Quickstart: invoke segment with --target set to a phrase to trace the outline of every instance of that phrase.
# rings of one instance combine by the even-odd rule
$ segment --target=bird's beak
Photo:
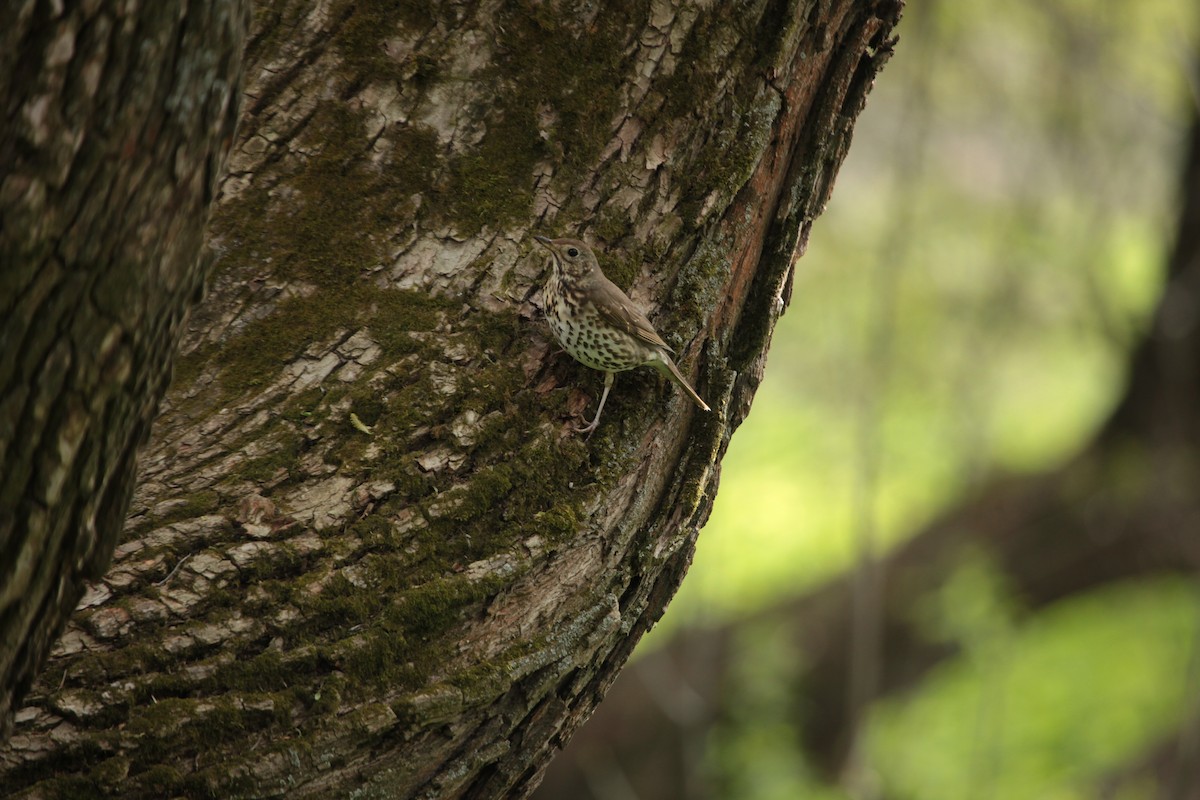
[[[533,239],[547,248],[553,250],[552,244],[552,240],[546,237],[538,235],[534,235]]]

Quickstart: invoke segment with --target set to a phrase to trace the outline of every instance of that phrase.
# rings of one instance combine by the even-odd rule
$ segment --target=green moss
[[[336,330],[352,321],[355,306],[348,292],[334,295],[316,293],[306,296],[294,296],[284,301],[268,316],[252,321],[208,357],[221,366],[220,376],[222,387],[227,396],[240,396],[252,390],[263,388],[278,378],[281,369],[313,342],[329,338]]]
[[[428,321],[445,303],[414,292],[388,292],[362,280],[387,257],[386,247],[371,232],[396,230],[411,222],[416,212],[410,196],[429,193],[437,163],[436,140],[431,130],[403,126],[389,133],[396,145],[382,168],[372,163],[364,113],[332,101],[319,105],[300,145],[313,154],[291,173],[280,176],[295,193],[285,202],[276,202],[263,188],[253,188],[218,209],[210,226],[223,252],[217,270],[246,281],[267,274],[294,287],[313,287],[307,293],[284,298],[269,316],[251,322],[219,346],[200,349],[179,363],[180,380],[196,378],[202,365],[212,360],[224,366],[221,380],[228,394],[236,395],[260,386],[275,378],[280,367],[310,343],[329,337],[341,327],[364,321],[378,314],[382,345],[393,350],[413,351],[413,344],[394,331],[427,330],[433,323]]]
[[[379,470],[378,475],[394,482],[396,486],[396,494],[399,501],[413,503],[425,498],[436,491],[433,478],[429,475],[420,471],[412,461],[409,453],[399,456],[394,455],[401,448],[397,446],[392,450],[384,449],[388,453],[387,460],[392,461]]]
[[[694,161],[682,170],[680,213],[687,224],[696,224],[706,199],[715,192],[717,196],[714,206],[719,209],[728,204],[751,177],[769,143],[772,130],[782,102],[778,93],[767,87],[759,94],[744,101],[737,99],[729,101],[732,105],[730,123],[716,129],[697,154]]]
[[[587,30],[579,29],[576,18],[543,4],[526,1],[509,5],[498,15],[495,71],[488,77],[495,85],[486,133],[475,149],[451,161],[450,182],[443,209],[464,234],[473,234],[485,225],[495,228],[527,216],[533,197],[532,169],[540,161],[549,158],[558,166],[556,180],[567,186],[578,180],[583,170],[592,163],[611,135],[611,123],[620,101],[619,90],[624,77],[622,69],[629,40],[646,15],[648,2],[622,4],[601,14]],[[544,107],[558,117],[551,131],[538,130],[538,107]]]
[[[481,460],[502,459],[502,463],[484,467],[454,495],[452,507],[445,515],[432,521],[421,537],[426,544],[426,557],[440,562],[475,561],[501,551],[532,535],[568,537],[578,532],[581,515],[572,485],[590,482],[587,449],[575,441],[560,442],[545,436],[522,444],[510,429],[481,444],[476,452]]]
[[[730,144],[725,170],[719,177],[723,193],[730,198],[749,180],[767,148],[777,118],[782,106],[782,99],[776,91],[767,88],[754,98],[749,107],[741,109],[738,115],[736,132]]]
[[[410,291],[384,289],[363,283],[286,299],[269,315],[251,322],[221,345],[210,349],[198,357],[211,360],[220,366],[220,379],[225,396],[237,396],[265,386],[278,379],[280,370],[313,343],[329,339],[338,330],[367,326],[388,356],[420,351],[421,345],[410,334],[431,331],[440,321],[449,301]],[[307,393],[291,401],[285,410],[289,417],[299,420],[316,406],[318,397]]]
[[[632,232],[633,224],[627,213],[622,210],[606,206],[601,209],[593,229],[595,235],[608,242],[616,242]]]
[[[373,427],[379,424],[387,408],[385,398],[381,397],[377,391],[373,391],[371,386],[360,386],[351,392],[351,410],[366,426]],[[363,440],[352,436],[347,442],[361,444]],[[347,414],[346,423],[352,425]]]
[[[493,313],[473,315],[466,327],[468,333],[473,337],[480,352],[493,355],[505,353],[516,343],[519,347],[524,345],[528,336],[527,323],[521,318],[517,309],[513,308]]]
[[[454,306],[453,300],[432,296],[427,293],[404,290],[376,290],[370,295],[368,321],[371,335],[383,349],[385,357],[395,358],[421,351],[425,346],[410,334],[433,331]]]
[[[496,591],[498,586],[489,582],[474,583],[459,577],[437,579],[408,590],[395,585],[397,578],[403,579],[410,574],[390,572],[385,561],[378,561],[368,587],[341,587],[338,594],[344,599],[357,598],[351,606],[364,620],[362,633],[358,638],[344,644],[331,656],[350,679],[349,692],[365,692],[369,687],[383,685],[392,688],[417,688],[425,682],[432,669],[448,655],[448,643],[439,641],[438,635],[458,622],[465,610]]]
[[[395,529],[392,523],[380,514],[374,514],[356,520],[348,526],[347,531],[351,536],[360,540],[366,549],[386,549],[397,546],[399,542],[395,534]]]
[[[503,665],[512,657],[511,652],[506,652],[492,661],[479,664],[471,669],[452,675],[448,683],[462,690],[462,698],[465,705],[473,706],[486,702],[499,696],[511,687],[511,679],[508,671]]]
[[[175,790],[177,797],[193,800],[223,800],[223,798],[253,796],[257,787],[253,776],[247,772],[236,776],[230,776],[224,764],[219,766],[202,769],[198,772],[184,774]]]
[[[704,239],[680,271],[668,305],[671,315],[670,330],[695,331],[702,325],[710,309],[716,307],[731,270],[731,253],[728,240],[717,234]]]
[[[606,276],[627,293],[642,270],[643,262],[641,256],[643,248],[635,245],[633,249],[628,251],[611,251],[600,256],[601,266]]]
[[[211,351],[203,348],[199,348],[184,355],[176,356],[172,362],[171,388],[180,387],[186,387],[192,385],[200,375]]]
[[[165,738],[177,731],[195,715],[199,701],[188,698],[165,698],[160,700],[131,708],[125,730],[134,737],[147,737],[157,739]]]
[[[343,574],[339,573],[332,577],[319,594],[303,602],[303,607],[311,625],[319,629],[336,626],[346,628],[365,623],[378,614],[384,604],[384,598],[376,591],[365,590],[353,584]]]
[[[232,479],[242,479],[261,484],[277,477],[281,471],[285,473],[295,469],[301,445],[301,438],[297,435],[283,436],[274,443],[272,450],[267,454],[251,459],[237,469],[236,473],[228,477]],[[297,479],[299,475],[291,474],[292,479]]]
[[[372,181],[368,188],[377,198],[374,214],[369,221],[384,230],[397,230],[411,224],[419,215],[412,199],[414,195],[422,196],[425,208],[434,207],[441,188],[437,177],[444,168],[443,158],[436,133],[426,126],[396,124],[386,132],[393,148],[384,159],[382,167],[372,175]]]
[[[420,637],[439,632],[460,619],[465,606],[472,601],[483,599],[486,595],[486,588],[458,577],[430,582],[405,592],[398,603],[389,610],[389,617],[402,624],[405,631],[411,636]]]
[[[343,421],[345,429],[344,435],[339,435],[322,457],[324,463],[339,467],[351,474],[367,468],[363,458],[368,446],[374,438],[374,433],[366,434],[355,428],[348,413]],[[361,421],[366,425],[373,428],[378,424],[378,416],[372,416],[371,410],[360,411],[357,407],[351,406],[351,413],[358,414]]]
[[[250,189],[230,203],[218,208],[210,226],[225,247],[217,269],[222,273],[233,271],[248,277],[262,274],[267,263],[272,274],[291,283],[311,283],[328,290],[347,286],[378,261],[377,244],[362,232],[375,195],[382,190],[378,171],[369,162],[364,112],[330,100],[317,106],[300,145],[313,154],[285,177],[294,194],[284,203],[274,201],[263,188]]]
[[[272,3],[254,3],[253,8],[254,18],[250,29],[259,33],[248,40],[245,60],[247,64],[261,63],[273,60],[281,43],[290,41],[295,30],[300,26],[305,10],[303,6],[296,4]]]
[[[273,544],[270,550],[255,558],[249,563],[239,569],[239,580],[245,583],[259,583],[265,580],[281,580],[302,574],[310,564],[310,559],[302,556],[292,546],[285,542]]]
[[[512,470],[506,463],[485,468],[473,475],[469,485],[455,495],[457,501],[446,514],[445,518],[456,523],[468,522],[486,514],[494,513],[513,488]]]
[[[415,651],[411,644],[397,632],[375,629],[362,644],[347,653],[339,665],[359,688],[383,685],[398,688],[414,688],[425,681],[433,660],[425,661],[432,653],[427,649],[423,651]]]
[[[333,16],[345,16],[342,24],[336,27],[332,42],[343,59],[343,67],[352,81],[373,80],[400,80],[418,69],[429,69],[428,65],[412,63],[415,57],[399,61],[387,54],[386,39],[398,35],[400,26],[422,30],[433,24],[438,4],[416,0],[400,2],[393,0],[344,0],[333,6]]]
[[[273,715],[283,719],[289,716],[290,700],[275,695],[288,687],[300,684],[320,669],[316,654],[307,648],[282,652],[271,649],[264,650],[266,642],[241,640],[235,637],[213,648],[211,670],[199,678],[169,670],[149,673],[136,683],[130,698],[131,704],[138,706],[156,706],[167,700],[187,700],[197,693],[208,695],[236,692],[248,701],[274,700],[274,712],[256,711],[251,713]],[[220,615],[209,614],[204,622],[220,624]],[[198,663],[194,654],[188,661]],[[230,655],[237,656],[232,660],[223,660]],[[274,606],[271,611],[278,612],[278,606]]]
[[[792,52],[795,41],[807,24],[807,15],[798,0],[773,0],[758,18],[757,30],[753,36],[753,42],[766,44],[767,48],[759,52],[756,60],[760,73],[783,71],[787,65],[786,60]]]
[[[208,752],[227,742],[243,739],[247,732],[266,728],[279,721],[278,715],[245,710],[242,706],[245,701],[254,702],[260,700],[260,696],[239,696],[227,695],[213,701],[199,701],[188,698],[168,698],[133,707],[123,733],[137,742],[137,748],[130,753],[132,764],[130,778],[140,791],[149,791],[152,796],[170,796],[181,789],[182,775],[162,763],[171,754]]]
[[[133,643],[118,649],[93,653],[86,659],[79,660],[72,665],[72,676],[77,675],[81,683],[87,685],[98,685],[132,674],[145,674],[166,669],[173,663],[173,659],[161,649],[144,644]]]
[[[769,141],[771,127],[782,103],[777,91],[762,86],[759,76],[773,65],[780,36],[773,30],[767,37],[754,30],[753,25],[778,26],[787,15],[786,2],[779,0],[763,13],[734,4],[715,4],[701,11],[684,42],[677,69],[654,86],[664,96],[664,121],[699,116],[697,129],[711,132],[700,148],[688,148],[696,154],[691,162],[675,165],[681,193],[679,212],[687,226],[696,228],[705,198],[715,191],[719,195],[714,207],[721,208],[731,199],[751,175]],[[723,85],[730,75],[741,76],[740,82]],[[759,67],[737,68],[739,64]],[[645,136],[656,133],[652,128]]]
[[[532,169],[544,152],[544,143],[537,135],[532,109],[512,109],[502,118],[492,122],[483,140],[475,150],[452,161],[445,209],[463,234],[473,235],[486,226],[500,228],[526,216],[533,199]]]
[[[163,797],[171,796],[179,787],[182,780],[182,775],[177,769],[163,764],[156,764],[134,775],[132,779],[137,791]]]
[[[698,99],[711,100],[722,72],[730,68],[721,52],[728,47],[729,41],[726,35],[716,36],[718,29],[728,26],[727,11],[719,3],[701,10],[684,41],[675,71],[662,81],[659,89],[665,98],[663,116],[668,119],[679,119],[702,110],[697,104]]]
[[[183,520],[191,519],[215,512],[220,506],[220,497],[216,491],[207,489],[198,491],[180,498],[183,501],[173,505],[164,513],[160,516],[153,517],[148,523],[154,527],[160,527]]]
[[[53,750],[49,755],[31,762],[24,762],[5,770],[6,788],[38,784],[38,796],[54,800],[76,800],[80,798],[107,797],[112,787],[99,783],[94,775],[80,775],[84,771],[99,765],[110,757],[115,745],[111,738],[107,741],[96,738],[81,737],[69,746]]]
[[[128,758],[121,756],[114,756],[103,761],[90,771],[89,777],[98,784],[106,787],[115,788],[118,783],[123,780],[128,773],[131,763]]]
[[[574,535],[579,530],[581,518],[576,508],[569,507],[557,507],[534,515],[533,522],[529,527],[541,533],[550,541],[559,541]]]
[[[253,714],[247,713],[240,705],[242,698],[227,697],[220,698],[200,719],[189,724],[189,732],[198,744],[212,745],[230,739],[239,738],[243,731],[255,727],[252,723]]]
[[[311,423],[321,407],[323,401],[327,401],[327,393],[320,387],[313,387],[289,397],[279,412],[280,418],[295,425]],[[328,406],[328,401],[324,404]]]
[[[87,777],[69,775],[62,777],[51,778],[44,790],[46,792],[45,796],[55,800],[76,800],[83,797],[106,797],[106,791],[92,779]]]

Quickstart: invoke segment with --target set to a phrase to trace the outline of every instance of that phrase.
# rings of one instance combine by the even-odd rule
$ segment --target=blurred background
[[[896,53],[873,90],[828,209],[814,227],[751,414],[731,443],[711,520],[700,536],[695,562],[677,597],[594,716],[552,765],[537,798],[676,798],[1200,798],[1200,229],[1200,5],[1190,0],[926,0],[907,4]]]

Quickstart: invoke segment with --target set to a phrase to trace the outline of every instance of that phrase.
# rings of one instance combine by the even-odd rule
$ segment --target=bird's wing
[[[639,310],[622,290],[605,277],[592,287],[598,292],[600,302],[595,304],[602,319],[609,324],[634,336],[648,344],[662,348],[671,353],[675,353],[654,329],[645,315]]]

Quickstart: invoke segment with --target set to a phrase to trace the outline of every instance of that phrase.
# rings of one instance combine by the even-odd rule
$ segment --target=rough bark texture
[[[720,457],[756,391],[774,323],[788,301],[791,270],[828,195],[874,77],[889,55],[898,2],[594,3],[391,3],[295,0],[260,5],[248,48],[245,111],[210,234],[222,258],[207,301],[192,320],[179,373],[159,419],[114,568],[87,594],[0,758],[0,784],[29,798],[79,789],[130,797],[510,797],[528,793],[555,751],[587,717],[682,580],[715,491]],[[703,416],[651,373],[620,375],[598,434],[586,443],[569,431],[600,387],[600,376],[553,352],[536,302],[546,262],[527,242],[530,230],[589,237],[609,275],[645,307],[714,412]]]
[[[247,4],[237,1],[131,4],[99,0],[89,3],[9,2],[0,14],[0,464],[0,742],[11,727],[14,708],[85,590],[85,580],[99,578],[108,565],[129,504],[138,455],[166,386],[186,311],[202,284],[204,269],[198,258],[207,210],[214,196],[237,118],[241,54],[249,18]]]
[[[1200,497],[1194,488],[1200,471],[1200,317],[1195,298],[1200,297],[1200,124],[1193,124],[1189,154],[1182,173],[1182,213],[1167,270],[1169,280],[1149,334],[1132,354],[1129,388],[1097,438],[1067,465],[1046,474],[997,480],[889,555],[881,564],[881,638],[878,692],[883,696],[915,686],[933,666],[958,653],[958,645],[923,623],[943,586],[963,563],[981,559],[996,568],[1000,584],[1012,595],[1013,607],[1032,614],[1064,598],[1117,582],[1159,575],[1200,573]],[[854,599],[849,580],[836,581],[811,594],[724,629],[690,632],[625,671],[596,715],[551,769],[542,796],[587,798],[606,775],[620,775],[640,796],[685,797],[689,765],[684,757],[694,739],[704,740],[713,724],[730,715],[731,675],[743,653],[738,629],[759,625],[796,642],[796,673],[778,677],[794,686],[793,709],[805,756],[831,778],[842,770],[858,723],[848,706]],[[1191,732],[1147,755],[1142,773],[1157,771],[1164,796],[1192,797],[1200,788],[1189,772],[1169,769],[1194,754],[1195,734]]]

